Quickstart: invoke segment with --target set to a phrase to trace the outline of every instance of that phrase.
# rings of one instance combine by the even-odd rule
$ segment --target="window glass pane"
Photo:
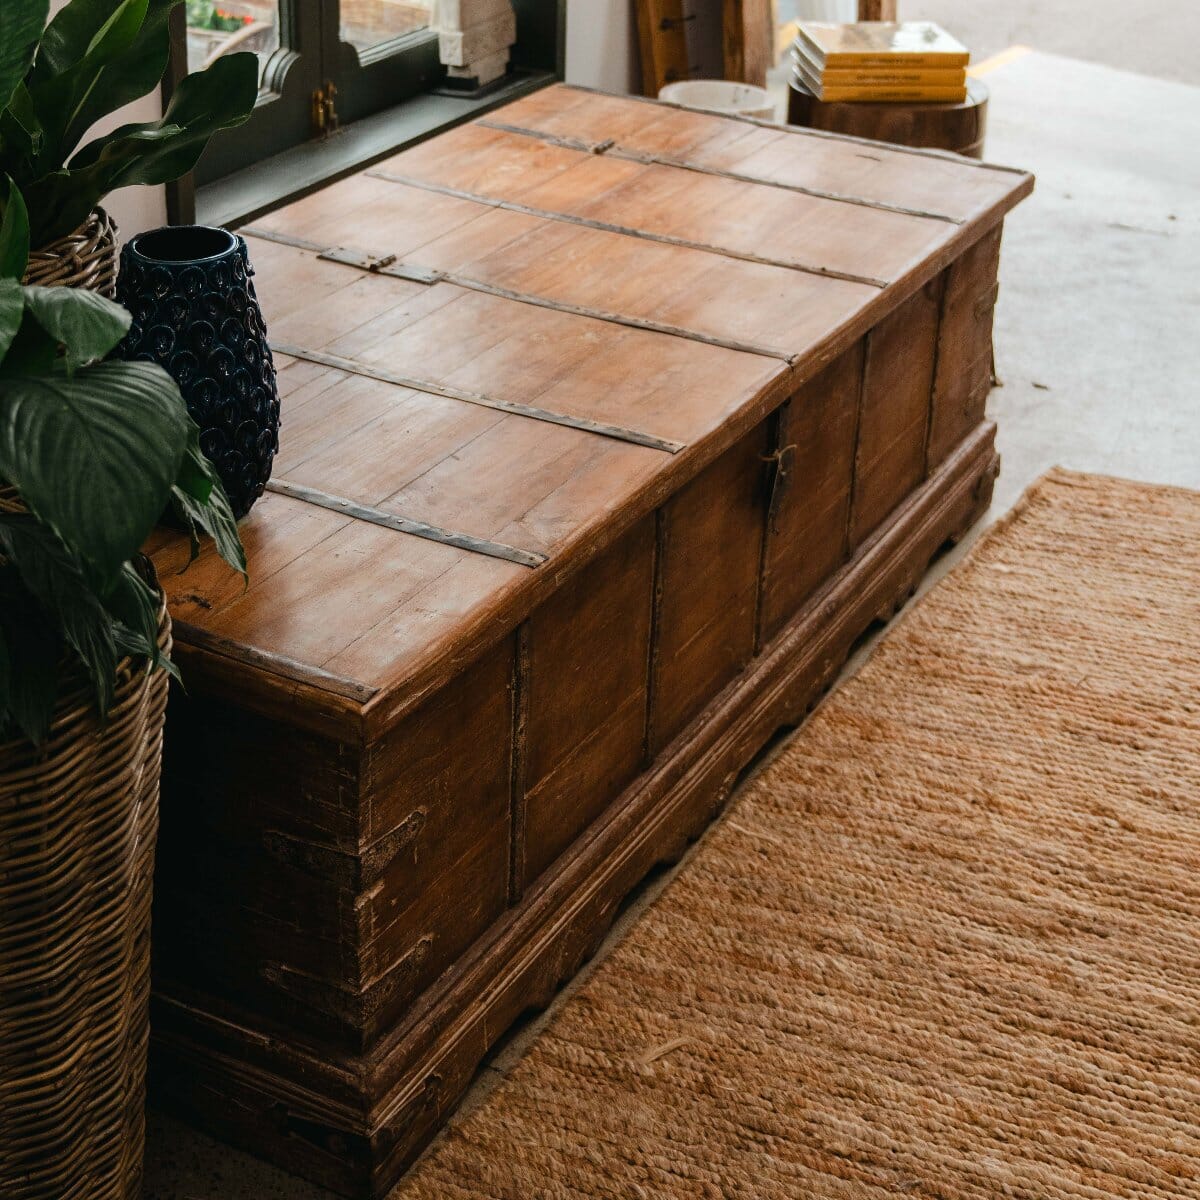
[[[429,28],[431,23],[433,0],[341,0],[340,9],[341,27],[340,32],[341,40],[350,43],[358,50],[363,51],[401,36]]]
[[[278,0],[186,0],[188,70],[193,72],[201,69],[223,54],[239,51],[253,51],[259,56],[260,67],[279,45]]]

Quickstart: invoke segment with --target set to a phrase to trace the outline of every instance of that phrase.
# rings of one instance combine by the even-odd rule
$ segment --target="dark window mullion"
[[[360,52],[355,46],[341,40],[340,0],[323,0],[329,10],[326,28],[329,32],[328,46],[332,48],[330,68],[333,72],[330,76],[338,89],[338,111],[343,121],[352,121],[402,102],[437,85],[446,74],[439,60],[436,35],[428,31],[415,32]]]
[[[330,81],[337,83],[338,66],[339,8],[338,0],[300,0],[314,10],[313,19],[319,32],[319,71],[321,86]]]
[[[322,52],[324,37],[320,0],[278,0],[279,48],[271,53],[264,66],[262,90],[254,113],[247,125],[216,135],[197,167],[196,182],[200,184],[246,167],[312,137],[312,93],[324,83]]]

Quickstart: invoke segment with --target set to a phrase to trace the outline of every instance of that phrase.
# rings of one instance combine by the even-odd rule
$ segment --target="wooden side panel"
[[[779,412],[775,450],[777,456],[766,537],[760,628],[761,641],[769,641],[797,612],[805,600],[843,564],[848,554],[847,539],[854,466],[855,441],[865,348],[861,341],[805,385]]]
[[[368,944],[395,932],[392,926],[424,896],[433,898],[437,923],[454,924],[436,911],[438,903],[447,911],[474,902],[464,895],[463,879],[446,879],[453,866],[480,846],[488,850],[480,870],[480,920],[485,923],[503,910],[507,888],[513,710],[514,639],[510,635],[368,750],[364,772],[364,843],[361,853],[364,920],[363,935]],[[368,975],[388,966],[377,944],[366,958]],[[404,940],[402,932],[389,941]]]
[[[723,17],[724,78],[748,83],[761,87],[765,85],[767,73],[775,64],[775,6],[771,0],[723,0]]]
[[[654,521],[648,517],[580,572],[532,615],[528,623],[528,688],[523,845],[518,848],[517,877],[523,887],[535,879],[586,827],[636,775],[642,759],[646,715],[650,628],[654,562]]]
[[[872,330],[867,339],[851,524],[851,549],[857,548],[924,477],[928,420],[935,362],[940,300],[940,278],[925,286]]]
[[[858,21],[897,21],[897,0],[858,0],[857,17]]]
[[[359,1035],[366,1042],[391,1025],[412,1001],[505,911],[508,895],[515,653],[515,639],[510,635],[465,670],[367,751],[364,768],[364,843],[360,852],[361,875],[355,907],[358,914]]]
[[[154,971],[158,987],[170,980],[271,1020],[324,1029],[328,1023],[276,986],[280,971],[316,973],[333,980],[348,978],[354,970],[353,861],[359,835],[360,757],[357,749],[173,688],[166,730],[154,907]]]
[[[964,437],[983,420],[992,377],[992,333],[1002,228],[998,226],[962,255],[946,270],[936,372],[931,411],[927,468],[936,467]]]
[[[443,867],[487,831],[508,819],[514,639],[509,636],[367,750],[363,773],[365,802],[363,855],[368,880],[386,872],[373,865],[400,831],[418,819],[419,835],[407,841],[408,875],[416,868],[427,874],[432,864]]]
[[[166,832],[207,828],[232,841],[253,841],[270,829],[333,850],[352,852],[359,840],[359,749],[230,706],[224,698],[212,699],[172,688],[165,738],[160,824]]]
[[[649,748],[654,756],[747,664],[754,652],[764,519],[767,431],[765,422],[727,451],[662,508],[659,557],[658,606],[654,656]]]
[[[416,998],[463,955],[505,909],[508,897],[508,837],[498,834],[474,843],[427,887],[417,889],[416,899],[362,948],[364,981],[352,1011],[352,1033],[365,1049],[397,1025]],[[384,898],[372,906],[379,924],[387,920],[389,902]],[[384,885],[399,890],[393,878]]]
[[[286,1021],[356,1045],[409,1002],[505,910],[508,888],[513,639],[508,637],[366,752],[325,742],[243,712],[176,697],[165,780],[156,913],[162,931],[155,964],[160,977],[219,998],[239,1010],[263,1013],[273,1026]]]
[[[182,989],[199,996],[211,1011],[231,1013],[240,1021],[288,1036],[306,1034],[334,1046],[357,1048],[359,1044],[347,1012],[352,989],[336,980],[351,978],[355,969],[352,892],[298,867],[268,867],[249,853],[240,853],[200,836],[182,841],[174,835],[158,845],[166,854],[157,876],[160,881],[172,876],[169,886],[157,888],[153,911],[153,972],[156,989],[167,994]],[[214,863],[220,863],[220,878],[234,877],[220,886],[214,886]],[[275,907],[278,912],[260,913],[259,907]]]
[[[642,75],[642,93],[652,98],[668,83],[687,78],[689,74],[688,50],[685,32],[686,25],[682,0],[637,0],[636,7]]]

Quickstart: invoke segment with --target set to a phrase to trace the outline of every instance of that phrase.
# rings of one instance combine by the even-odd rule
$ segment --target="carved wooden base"
[[[152,1099],[222,1138],[345,1195],[382,1197],[458,1103],[485,1054],[524,1010],[544,1006],[601,942],[622,901],[656,864],[675,860],[725,803],[741,771],[779,727],[799,722],[835,678],[860,634],[876,619],[889,617],[912,592],[931,559],[946,542],[959,538],[988,507],[998,466],[991,423],[980,425],[893,514],[744,671],[661,754],[655,762],[466,957],[426,992],[400,1028],[367,1055],[318,1056],[192,1006],[187,995],[173,991],[155,998]]]

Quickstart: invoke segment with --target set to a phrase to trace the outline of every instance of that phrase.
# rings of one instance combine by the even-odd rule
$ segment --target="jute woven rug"
[[[1200,494],[1054,472],[1036,485],[1015,512],[885,638],[863,670],[821,707],[781,756],[747,788],[676,879],[480,1107],[455,1124],[398,1189],[398,1198],[893,1198],[1200,1198]]]

